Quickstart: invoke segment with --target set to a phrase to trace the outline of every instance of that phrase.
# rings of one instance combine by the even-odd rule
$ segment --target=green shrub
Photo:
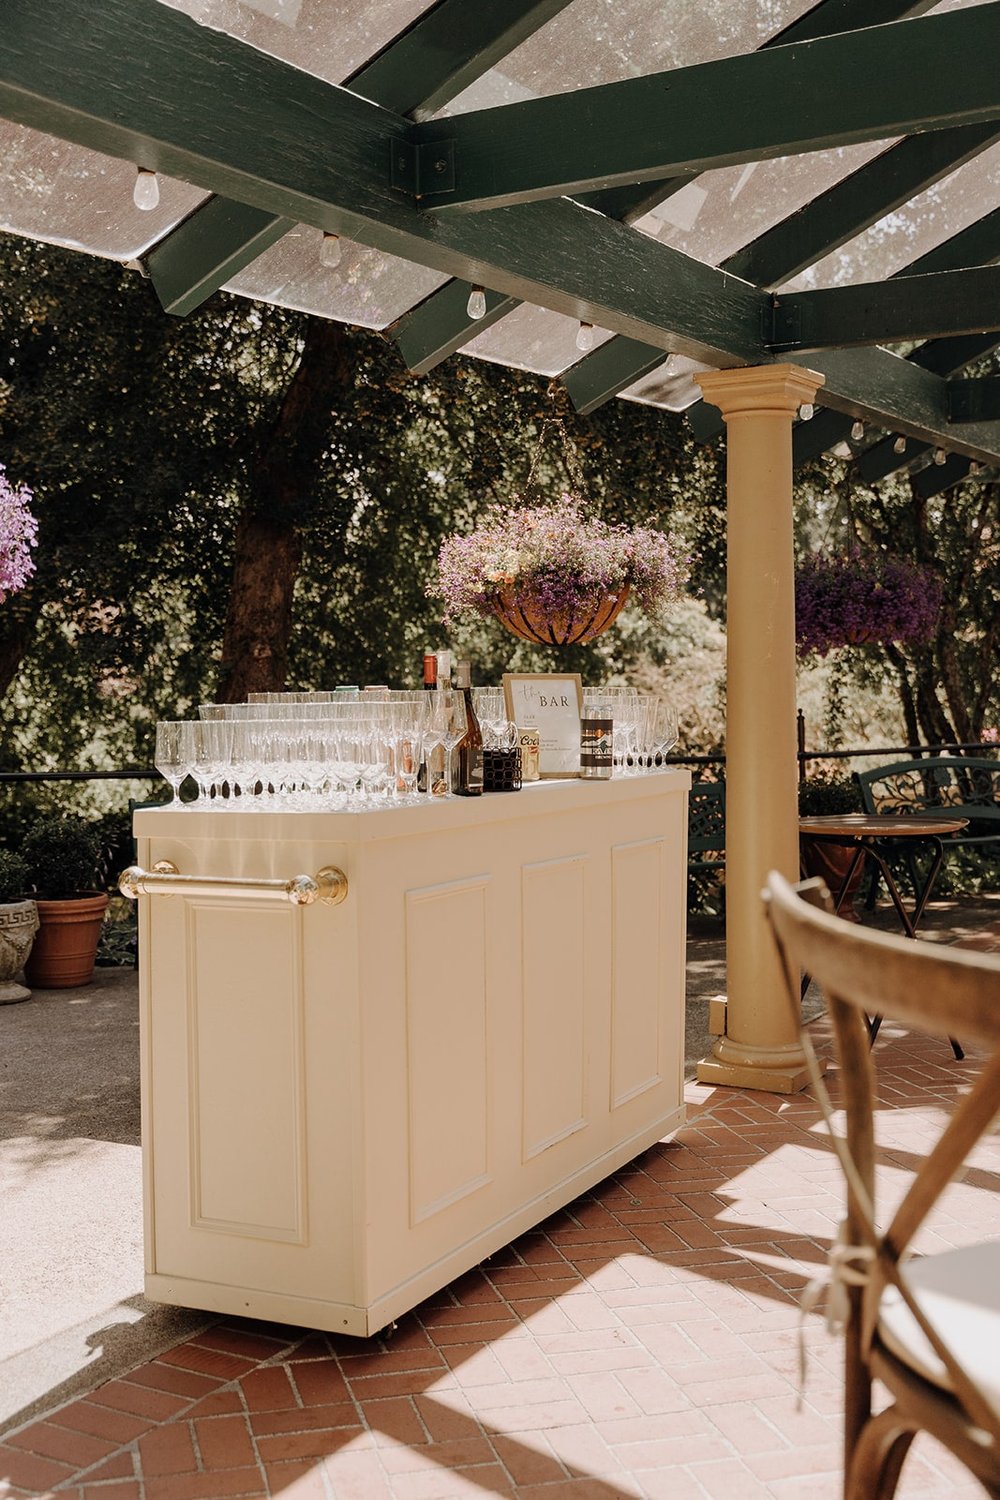
[[[27,864],[22,856],[10,850],[0,849],[0,901],[5,903],[18,901],[25,898],[25,894],[29,888],[29,872]]]
[[[800,781],[798,790],[799,810],[800,816],[824,816],[858,812],[862,811],[860,796],[856,783],[848,776],[832,776],[816,775]]]
[[[65,899],[93,891],[98,885],[98,863],[100,851],[100,838],[93,826],[75,816],[42,818],[31,827],[23,842],[22,853],[28,867],[30,884],[38,896],[44,899]]]

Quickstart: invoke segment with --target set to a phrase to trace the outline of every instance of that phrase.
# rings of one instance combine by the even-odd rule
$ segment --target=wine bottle
[[[455,759],[455,779],[453,789],[457,795],[477,796],[483,793],[483,741],[480,727],[473,703],[471,688],[471,667],[469,661],[458,661],[456,684],[465,701],[467,726],[465,734],[458,744]]]
[[[435,692],[437,684],[437,657],[435,652],[425,647],[423,653],[422,685],[426,692]],[[428,771],[426,750],[422,756],[417,779],[417,792],[424,792],[428,791]]]
[[[428,753],[427,789],[432,795],[443,796],[448,790],[444,775],[446,760],[444,746],[436,745]],[[437,652],[435,658],[436,681],[435,686],[436,691],[443,691],[451,688],[451,673],[452,653],[448,648]]]

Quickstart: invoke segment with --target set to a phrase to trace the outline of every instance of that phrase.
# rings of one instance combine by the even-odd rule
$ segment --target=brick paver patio
[[[797,1294],[822,1265],[840,1213],[839,1177],[813,1100],[689,1086],[687,1127],[403,1319],[387,1337],[362,1341],[228,1318],[126,1374],[7,1434],[0,1443],[0,1496],[66,1495],[79,1500],[201,1500],[280,1495],[286,1500],[433,1500],[437,1497],[529,1496],[544,1500],[764,1500],[826,1500],[840,1493],[840,1349],[814,1317],[806,1328],[810,1370],[801,1409],[797,1397]],[[888,1186],[924,1151],[942,1115],[978,1065],[976,1055],[955,1063],[945,1042],[901,1034],[887,1025],[878,1046],[883,1076],[879,1139]],[[1000,1150],[995,1136],[944,1200],[918,1248],[958,1244],[997,1230]],[[950,1456],[920,1436],[904,1469],[901,1500],[982,1495]]]

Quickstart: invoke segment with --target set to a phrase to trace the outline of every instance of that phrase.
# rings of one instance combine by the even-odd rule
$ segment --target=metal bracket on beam
[[[392,187],[417,200],[436,194],[455,190],[455,146],[452,140],[414,142],[395,142],[391,148],[391,169],[390,178]]]

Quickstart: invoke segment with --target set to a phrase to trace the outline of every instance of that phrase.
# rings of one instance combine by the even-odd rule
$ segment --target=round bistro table
[[[803,817],[799,819],[800,835],[843,848],[854,848],[854,853],[838,892],[831,892],[838,913],[850,887],[851,879],[861,862],[868,861],[877,868],[885,882],[889,895],[906,936],[913,939],[940,869],[945,854],[944,837],[967,828],[968,820],[943,813],[939,816],[931,814],[897,815],[846,814]],[[888,864],[888,854],[908,840],[921,842],[932,846],[931,862],[921,885],[915,891],[914,905],[907,909]],[[874,1042],[881,1023],[881,1015],[869,1020],[870,1038]],[[961,1046],[954,1038],[949,1038],[956,1058],[964,1056]]]

